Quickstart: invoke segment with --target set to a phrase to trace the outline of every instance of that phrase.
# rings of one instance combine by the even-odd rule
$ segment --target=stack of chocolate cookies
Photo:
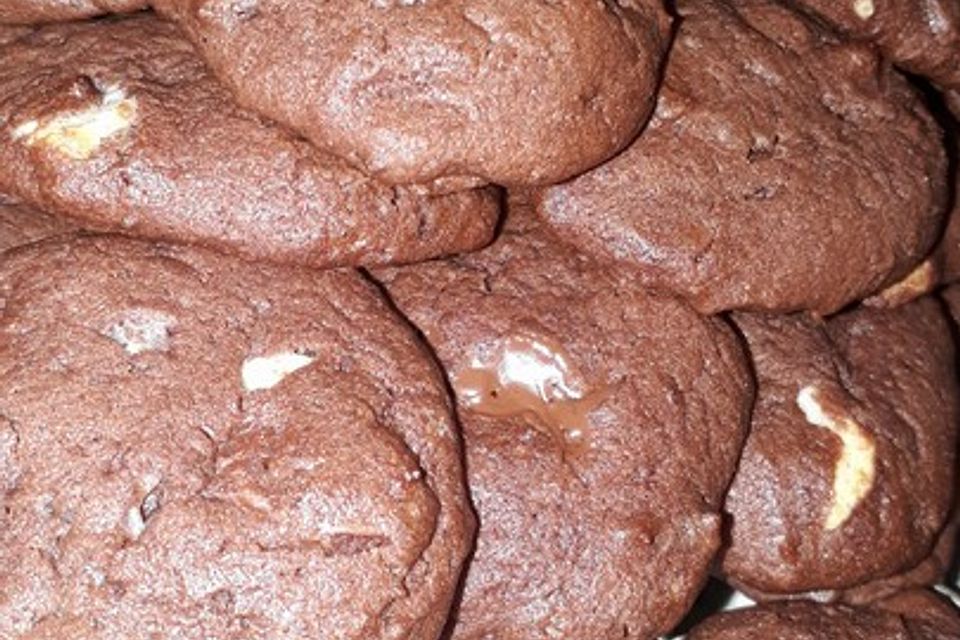
[[[960,613],[946,597],[960,515],[956,471],[960,401],[955,340],[960,313],[960,216],[956,118],[960,118],[960,0],[562,0],[309,0],[0,0],[0,640],[645,640],[687,632],[689,638],[941,640],[960,638]],[[696,603],[711,577],[760,604],[721,614]]]

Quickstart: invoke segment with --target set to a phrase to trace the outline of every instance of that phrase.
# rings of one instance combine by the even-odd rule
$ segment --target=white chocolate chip
[[[287,352],[266,356],[249,358],[242,365],[241,376],[244,389],[248,391],[253,391],[271,389],[292,373],[309,365],[314,361],[313,357],[293,352]]]
[[[876,449],[871,436],[854,420],[848,416],[832,415],[825,410],[819,399],[819,390],[813,385],[802,388],[795,401],[811,425],[827,429],[840,438],[842,445],[842,452],[835,465],[833,487],[833,500],[827,516],[825,526],[827,530],[834,530],[844,524],[860,501],[868,494],[874,482]]]
[[[35,120],[31,120],[25,122],[14,129],[11,136],[15,141],[34,134],[39,127],[39,123]]]
[[[854,11],[859,18],[866,21],[873,17],[875,10],[875,6],[873,0],[854,0],[853,5]]]
[[[121,88],[113,87],[103,93],[100,103],[84,110],[60,114],[42,125],[36,120],[27,121],[16,127],[12,133],[13,140],[24,140],[28,146],[43,145],[54,149],[71,159],[80,160],[87,159],[108,139],[129,129],[136,117],[138,104],[135,98],[127,96]]]
[[[137,539],[146,530],[146,524],[142,516],[139,505],[128,509],[127,515],[127,530],[133,540]]]
[[[257,492],[249,488],[245,488],[229,495],[236,503],[247,507],[253,509],[268,513],[272,512],[272,506],[270,500],[262,494]]]
[[[903,279],[864,301],[864,305],[881,308],[894,307],[903,304],[929,292],[937,285],[938,276],[936,267],[933,261],[929,259],[919,265]]]
[[[160,311],[141,308],[134,308],[125,311],[119,319],[104,330],[103,334],[124,348],[129,355],[136,355],[149,351],[168,351],[171,329],[176,325],[176,320],[170,315]]]
[[[102,570],[101,570],[95,565],[88,564],[83,566],[84,573],[89,579],[90,584],[96,587],[102,586],[105,582],[106,577]]]

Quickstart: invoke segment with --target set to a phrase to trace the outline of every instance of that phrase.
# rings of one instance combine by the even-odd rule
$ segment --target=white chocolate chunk
[[[873,0],[854,0],[853,5],[854,11],[859,18],[866,21],[873,17],[875,13],[875,6]]]
[[[170,332],[177,321],[171,316],[163,312],[144,308],[134,308],[126,311],[122,317],[103,331],[103,335],[111,339],[124,348],[129,355],[136,355],[149,351],[165,351],[169,350]]]
[[[290,374],[311,364],[315,358],[306,355],[292,352],[288,352],[266,356],[249,358],[242,365],[241,376],[244,389],[248,391],[266,390],[274,387]]]
[[[106,577],[102,570],[97,566],[90,564],[86,564],[83,568],[84,573],[87,577],[92,585],[96,587],[100,587],[105,583]]]
[[[795,401],[811,425],[827,429],[841,439],[842,450],[835,466],[833,486],[833,500],[827,516],[825,526],[827,530],[834,530],[841,526],[850,516],[855,508],[869,492],[874,482],[876,449],[871,437],[858,423],[848,416],[836,416],[828,413],[818,399],[819,390],[813,385],[802,388]]]
[[[246,488],[230,493],[227,497],[237,504],[249,508],[268,513],[272,512],[272,506],[270,500],[264,495],[250,488]]]
[[[128,508],[127,517],[127,527],[130,537],[135,540],[139,538],[146,528],[146,524],[141,514],[139,506]]]
[[[881,308],[894,307],[905,303],[929,292],[937,285],[938,276],[936,267],[931,259],[927,259],[903,279],[864,301],[865,305]]]
[[[12,133],[12,137],[15,141],[34,134],[39,127],[39,123],[35,120],[31,120],[23,123],[14,129]]]
[[[63,113],[43,124],[35,120],[25,122],[15,128],[12,134],[13,140],[24,140],[28,146],[42,145],[53,149],[74,160],[83,160],[88,158],[108,139],[127,130],[135,120],[138,106],[135,98],[126,96],[124,90],[114,87],[102,94],[101,103],[80,111]]]

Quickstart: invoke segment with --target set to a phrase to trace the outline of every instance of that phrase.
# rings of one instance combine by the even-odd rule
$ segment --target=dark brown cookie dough
[[[465,440],[469,481],[481,524],[477,549],[470,566],[452,637],[458,640],[528,640],[557,638],[638,639],[668,632],[692,605],[720,543],[719,506],[742,444],[752,391],[742,349],[721,320],[700,317],[679,301],[649,294],[623,269],[603,265],[559,243],[535,223],[531,212],[512,212],[503,236],[490,248],[470,256],[378,272],[400,309],[422,330],[445,367],[458,401]]]
[[[928,556],[915,565],[899,573],[844,589],[825,589],[814,591],[785,593],[766,593],[760,590],[745,588],[751,598],[759,602],[775,600],[810,600],[822,603],[841,603],[860,606],[874,604],[904,591],[927,588],[944,583],[953,564],[960,522],[955,511],[937,537],[936,543]]]
[[[960,201],[951,214],[943,237],[935,252],[934,257],[938,270],[939,282],[950,283],[960,280]],[[960,188],[960,180],[957,187]]]
[[[943,299],[947,306],[955,324],[960,325],[960,284],[955,284],[946,287],[939,292],[939,296]]]
[[[298,270],[242,262],[219,255],[108,236],[42,242],[10,251],[0,258],[0,562],[0,638],[36,638],[229,640],[437,638],[445,621],[472,532],[457,439],[441,377],[419,342],[370,285],[353,272]]]
[[[960,89],[947,91],[944,94],[944,99],[948,107],[955,118],[960,118]]]
[[[931,593],[918,592],[905,595],[890,603],[890,607],[858,608],[842,605],[824,605],[808,602],[774,603],[715,615],[694,629],[688,636],[689,640],[955,640],[960,639],[960,618],[954,608]]]
[[[720,568],[730,582],[756,596],[775,597],[814,591],[847,589],[909,571],[930,555],[952,505],[958,412],[958,397],[953,344],[947,319],[935,299],[924,298],[892,310],[861,308],[838,316],[823,324],[802,316],[770,316],[738,314],[734,318],[748,342],[758,381],[758,394],[749,437],[725,505],[732,526]]]
[[[102,22],[57,25],[41,29],[0,48],[0,186],[26,201],[82,222],[149,238],[194,243],[253,258],[318,266],[409,262],[475,248],[489,242],[498,216],[498,195],[490,189],[432,196],[380,183],[236,105],[173,25],[146,16]]]
[[[22,36],[31,32],[33,28],[25,26],[16,26],[0,25],[0,45],[3,45]]]
[[[947,284],[960,280],[960,172],[956,172],[953,178],[954,186],[952,202],[941,237],[928,258],[903,279],[865,301],[869,306],[888,307],[899,305],[931,292],[940,285]]]
[[[790,9],[759,0],[679,2],[685,15],[667,65],[665,80],[651,124],[629,149],[609,163],[566,184],[544,191],[538,208],[562,235],[585,249],[637,265],[646,282],[681,294],[700,310],[708,313],[731,308],[784,311],[806,309],[827,314],[903,278],[922,260],[935,241],[946,198],[946,161],[938,128],[907,81],[885,65],[869,45],[840,43]]]
[[[913,589],[900,592],[876,603],[873,608],[901,615],[907,626],[918,638],[939,640],[943,639],[960,640],[960,615],[955,605],[955,593],[952,600],[932,590]]]
[[[148,5],[147,0],[3,0],[0,4],[0,23],[15,24],[31,24],[83,19],[107,13],[131,12],[145,9]]]
[[[927,77],[944,88],[960,89],[960,3],[956,0],[784,0],[789,4],[808,12],[840,31],[845,35],[874,42],[890,60],[907,71]]]
[[[68,233],[76,229],[75,225],[62,219],[40,211],[32,207],[19,204],[0,194],[0,252],[8,249],[52,236]]]
[[[950,520],[940,533],[931,554],[918,564],[903,573],[845,590],[836,594],[837,599],[850,604],[867,604],[889,597],[905,590],[923,587],[930,587],[942,583],[947,577],[953,563],[960,529],[960,516],[955,510]]]
[[[937,270],[938,282],[945,283],[951,283],[960,280],[960,170],[955,176],[954,201],[943,236],[935,250],[932,259]],[[960,156],[960,145],[957,149],[958,158]],[[957,56],[960,58],[960,51]]]
[[[341,0],[301,3],[284,0],[155,0],[156,8],[182,24],[213,69],[244,105],[297,129],[315,144],[394,184],[433,183],[434,188],[489,182],[512,185],[553,183],[573,176],[602,162],[631,141],[649,115],[667,37],[667,19],[660,0],[545,2],[506,0],[419,2]]]

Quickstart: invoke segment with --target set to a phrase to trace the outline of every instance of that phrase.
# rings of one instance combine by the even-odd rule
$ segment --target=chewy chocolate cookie
[[[960,639],[960,616],[950,604],[930,592],[909,592],[891,601],[871,608],[858,608],[841,605],[824,605],[808,602],[775,603],[714,615],[687,635],[689,640],[955,640]]]
[[[31,24],[83,19],[107,13],[130,12],[145,9],[148,5],[148,0],[1,0],[0,5],[0,23],[13,24]]]
[[[824,592],[812,595],[818,599],[825,600],[835,599],[852,604],[868,604],[910,589],[929,587],[943,583],[948,576],[953,564],[960,530],[960,515],[955,508],[950,520],[941,531],[930,555],[918,564],[902,573],[894,575],[838,592]]]
[[[14,247],[57,235],[69,233],[77,229],[74,225],[62,219],[45,213],[31,207],[16,203],[0,194],[0,252]]]
[[[650,113],[667,38],[667,17],[659,0],[548,2],[505,0],[418,2],[336,0],[298,3],[281,0],[155,0],[156,8],[181,23],[217,75],[232,89],[241,103],[299,131],[315,144],[394,184],[431,183],[434,190],[485,182],[512,185],[553,183],[573,176],[605,160],[632,140]]]
[[[277,640],[437,638],[445,621],[472,533],[457,436],[441,378],[420,343],[367,282],[351,271],[310,271],[244,263],[219,255],[107,236],[48,241],[13,250],[0,257],[0,567],[0,638]]]
[[[958,402],[953,343],[947,319],[936,299],[923,298],[892,310],[860,308],[821,323],[804,316],[734,315],[748,343],[759,383],[751,431],[725,505],[731,522],[728,546],[720,567],[729,581],[756,597],[774,597],[816,591],[848,589],[915,569],[929,556],[946,523],[953,498]]]
[[[499,213],[498,194],[486,189],[433,196],[380,183],[236,105],[174,26],[149,16],[51,26],[17,38],[0,49],[0,187],[27,202],[86,224],[150,238],[198,244],[251,258],[321,267],[415,261],[479,247],[490,241]]]
[[[960,172],[955,172],[954,183],[953,200],[942,235],[928,258],[903,279],[865,301],[869,306],[888,307],[899,305],[931,292],[939,286],[960,280]]]
[[[960,89],[960,3],[955,0],[785,0],[790,4],[806,11],[829,24],[847,36],[874,42],[890,60],[899,66],[915,74],[928,77],[943,88]]]
[[[718,319],[700,317],[681,302],[647,293],[627,270],[599,262],[557,242],[528,211],[513,210],[501,239],[485,251],[444,261],[377,271],[399,308],[420,328],[444,365],[457,400],[465,440],[469,483],[480,522],[477,550],[469,568],[452,635],[456,640],[579,638],[600,639],[649,638],[669,631],[692,605],[720,543],[720,504],[740,451],[752,393],[743,352],[728,327]]]
[[[826,315],[905,277],[933,247],[946,203],[946,162],[939,129],[908,82],[880,60],[871,45],[842,42],[793,11],[764,0],[701,0],[678,2],[684,16],[666,67],[666,76],[652,121],[633,146],[610,162],[566,184],[545,190],[540,199],[539,212],[566,238],[586,250],[636,265],[646,283],[681,294],[702,312],[738,309],[785,311],[807,309]]]

